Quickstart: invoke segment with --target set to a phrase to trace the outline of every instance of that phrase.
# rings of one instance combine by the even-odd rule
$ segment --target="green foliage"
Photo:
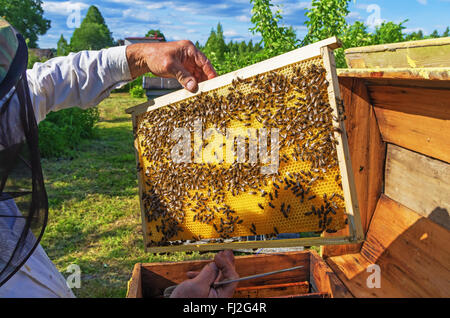
[[[68,43],[62,34],[61,35],[61,36],[57,43],[57,56],[65,56],[69,54],[70,52],[70,47]]]
[[[70,48],[75,52],[83,50],[97,50],[113,46],[114,42],[111,33],[106,25],[104,20],[100,12],[97,7],[91,6],[88,10],[86,17],[83,20],[79,28],[74,30],[70,43]]]
[[[145,35],[147,37],[154,37],[156,33],[157,38],[158,37],[162,37],[165,41],[165,37],[163,33],[158,29],[152,29],[148,31]]]
[[[88,139],[95,136],[95,125],[99,120],[99,112],[97,108],[90,108],[85,110],[78,108],[70,108],[54,112],[49,113],[44,121],[39,124],[39,145],[42,157],[59,157],[71,155],[78,145],[83,139]]]
[[[131,97],[136,98],[143,98],[145,95],[145,91],[142,86],[143,85],[137,85],[133,87],[132,87],[129,92]]]
[[[43,18],[42,0],[0,0],[0,16],[3,17],[23,35],[25,39],[28,39],[28,46],[32,48],[38,47],[37,46],[38,35],[44,35],[50,27],[50,20]]]
[[[384,22],[379,26],[376,27],[375,31],[372,35],[372,44],[379,44],[392,43],[401,42],[405,40],[402,30],[406,28],[402,25],[408,20],[406,20],[398,24],[391,22]]]
[[[28,50],[28,61],[27,68],[29,69],[33,68],[34,64],[37,62],[43,63],[49,59],[45,58],[46,57],[40,58],[35,54],[32,51]]]
[[[308,32],[302,42],[302,45],[306,45],[334,36],[339,36],[346,32],[348,27],[345,17],[349,14],[348,5],[351,0],[313,0],[311,4],[311,9],[306,12],[305,14],[308,19],[305,23],[308,28]]]
[[[255,25],[249,30],[254,34],[259,33],[262,38],[261,45],[263,45],[264,49],[261,53],[261,59],[272,57],[286,52],[296,48],[298,45],[298,41],[295,32],[292,27],[279,26],[278,22],[282,20],[281,11],[277,10],[274,14],[270,8],[274,5],[268,0],[249,0],[253,5],[251,22]]]
[[[225,53],[229,51],[224,39],[222,24],[218,23],[217,30],[212,29],[209,37],[207,41],[203,50],[205,54],[213,59],[218,62],[223,62]]]
[[[442,37],[449,37],[450,35],[450,29],[448,26],[442,35]]]

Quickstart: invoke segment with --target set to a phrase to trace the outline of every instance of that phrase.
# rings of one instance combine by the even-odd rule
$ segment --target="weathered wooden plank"
[[[355,297],[450,297],[450,231],[396,202],[382,194],[379,200],[366,240],[360,253],[327,258],[327,262]],[[369,267],[373,264],[379,265],[380,281],[380,288],[369,288],[367,281],[372,282],[374,270]]]
[[[141,298],[143,297],[142,293],[142,289],[141,268],[141,263],[136,263],[133,269],[131,278],[128,283],[127,296],[125,297],[130,298]]]
[[[306,281],[302,282],[298,282],[281,284],[276,284],[260,286],[256,286],[244,287],[236,288],[233,298],[262,298],[288,296],[306,294],[309,292],[310,284]]]
[[[304,266],[303,268],[247,281],[241,281],[237,287],[260,286],[274,284],[282,284],[309,280],[309,272],[310,268],[309,251],[303,251],[301,252],[291,252],[276,254],[241,256],[235,257],[235,264],[236,270],[240,277],[263,273],[291,267],[298,266]],[[154,291],[153,294],[162,293],[164,289],[172,285],[178,284],[187,279],[186,273],[189,271],[200,271],[211,260],[201,260],[197,261],[187,261],[170,263],[166,262],[162,263],[155,263],[141,264],[144,270],[143,283]]]
[[[398,43],[386,44],[348,49],[345,52],[347,64],[351,68],[403,68],[450,67],[450,37],[442,38]]]
[[[227,249],[232,249],[237,250],[242,249],[265,248],[290,247],[309,246],[334,245],[351,244],[356,244],[362,242],[362,240],[356,240],[348,236],[337,236],[335,237],[310,237],[291,239],[263,240],[265,241],[244,241],[217,243],[193,244],[187,244],[170,246],[148,247],[146,251],[152,253],[187,251],[215,251]]]
[[[310,256],[310,280],[309,280],[314,291],[327,292],[332,298],[352,298],[352,295],[345,286],[331,269],[324,261],[315,251],[311,251]]]
[[[370,221],[374,211],[377,201],[382,189],[384,159],[385,153],[385,144],[381,139],[381,135],[379,131],[374,112],[369,100],[368,91],[362,79],[339,78],[341,97],[345,105],[346,117],[345,124],[348,137],[348,145],[351,158],[356,190],[358,199],[362,225],[364,232],[367,232]],[[323,253],[324,257],[334,256],[343,254],[359,252],[361,245],[334,245],[323,247]],[[344,229],[334,234],[325,234],[326,237],[343,235],[348,235],[348,229]]]
[[[364,236],[358,199],[356,190],[353,170],[351,169],[352,165],[349,148],[347,134],[344,121],[339,118],[340,117],[337,108],[337,100],[341,99],[339,84],[338,78],[336,72],[335,60],[334,55],[331,49],[327,47],[322,47],[321,52],[323,59],[324,67],[327,72],[327,79],[329,83],[328,93],[330,105],[333,110],[333,115],[340,119],[332,124],[339,128],[342,132],[340,135],[341,139],[336,148],[339,164],[343,192],[346,199],[345,202],[346,213],[348,218],[348,227],[350,236],[356,240],[363,240]],[[335,135],[336,139],[339,140],[339,136],[336,132]]]
[[[372,69],[363,68],[357,69],[353,68],[337,69],[337,73],[339,77],[348,77],[365,79],[376,80],[402,80],[400,79],[409,80],[414,80],[441,81],[450,81],[450,67],[428,68],[377,68]]]
[[[386,159],[385,182],[385,194],[396,201],[450,230],[450,164],[410,151],[394,145],[388,145]]]
[[[450,162],[450,138],[447,137],[450,135],[450,120],[429,117],[420,115],[410,114],[400,111],[386,109],[378,107],[374,107],[379,128],[381,132],[383,140],[420,153],[442,160],[446,162]]]
[[[424,116],[446,120],[450,120],[450,89],[438,89],[396,86],[368,86],[368,88],[373,106],[393,110],[400,111],[405,113]]]
[[[246,67],[220,76],[204,82],[199,83],[199,90],[195,93],[191,93],[185,89],[182,89],[167,95],[155,99],[146,103],[135,106],[126,110],[127,113],[137,115],[141,113],[153,110],[197,95],[229,84],[238,77],[244,79],[262,73],[277,69],[281,67],[321,55],[321,47],[328,47],[332,49],[338,48],[341,44],[336,37],[332,37],[312,44],[286,53]]]

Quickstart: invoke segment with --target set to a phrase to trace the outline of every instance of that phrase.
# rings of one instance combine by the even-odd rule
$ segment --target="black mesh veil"
[[[47,195],[45,190],[38,147],[38,130],[34,112],[31,101],[26,76],[26,70],[28,59],[27,47],[22,36],[18,34],[19,47],[6,76],[0,85],[0,287],[16,273],[33,252],[39,243],[47,223],[48,209]],[[11,102],[14,98],[17,102]]]

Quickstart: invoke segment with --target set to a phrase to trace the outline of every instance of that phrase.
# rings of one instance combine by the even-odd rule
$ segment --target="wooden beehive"
[[[363,238],[352,174],[345,131],[342,107],[338,107],[340,99],[332,49],[338,47],[337,38],[331,38],[199,84],[199,93],[194,94],[181,90],[137,106],[128,111],[133,117],[144,236],[148,251],[157,252],[181,250],[217,250],[227,248],[244,248],[353,243],[360,242]],[[215,160],[204,149],[197,162],[195,117],[208,128],[228,129],[240,129],[248,132],[248,141],[256,138],[248,127],[256,127],[261,138],[261,128],[280,127],[280,168],[273,173],[261,174],[264,164],[236,164]],[[169,140],[175,128],[185,128],[194,133],[194,162],[174,164],[170,156],[177,142]],[[248,235],[264,235],[275,236],[279,233],[306,232],[334,232],[344,227],[349,222],[350,235],[329,238],[313,237],[286,240],[242,241]],[[283,118],[300,118],[309,123],[292,125]],[[229,149],[228,142],[222,159],[234,152],[234,138]],[[299,84],[305,78],[311,78],[310,82]],[[206,244],[200,244],[203,239],[210,239]],[[314,145],[322,150],[315,153]],[[267,118],[262,121],[263,111]],[[271,152],[273,134],[271,130]],[[200,148],[206,144],[201,140]],[[268,124],[269,114],[272,125]]]
[[[347,289],[317,253],[313,251],[278,253],[273,255],[239,256],[235,258],[236,270],[241,277],[302,265],[304,267],[300,269],[252,280],[240,282],[233,297],[240,298],[267,298],[274,297],[309,298],[352,297]],[[172,263],[140,263],[136,264],[128,287],[127,298],[162,298],[166,288],[183,282],[187,271],[200,271],[209,261],[203,260],[201,261],[191,261]]]
[[[346,49],[346,58],[350,68],[338,70],[341,96],[346,106],[346,126],[363,228],[366,238],[364,244],[323,247],[323,255],[329,265],[355,297],[450,297],[450,291],[450,117],[450,38],[437,39]],[[379,288],[370,288],[366,285],[370,275],[375,274],[375,269],[379,275]],[[343,235],[347,230],[343,230],[338,233],[325,235]]]
[[[450,38],[438,39],[350,49],[345,52],[350,68],[338,70],[340,91],[346,110],[345,123],[364,235],[367,239],[361,244],[323,246],[322,259],[314,254],[309,257],[326,266],[316,267],[310,263],[310,281],[307,273],[298,272],[281,282],[259,281],[259,286],[281,283],[285,284],[307,281],[312,286],[316,281],[316,292],[325,291],[332,297],[450,297],[450,138]],[[151,275],[146,278],[138,278],[137,273],[144,277],[147,266],[158,268],[160,274],[164,266],[138,264],[135,268],[128,296],[146,295],[144,290],[155,282]],[[261,273],[270,265],[272,270],[280,260],[277,255],[246,256],[247,270],[239,274]],[[185,279],[185,270],[202,267],[195,262],[184,262],[174,283]],[[295,253],[289,264],[281,262],[279,268],[304,264],[303,253]],[[350,229],[344,229],[334,234],[325,233],[327,237],[348,235]],[[326,288],[319,284],[318,276],[331,278]],[[176,275],[168,270],[161,275]],[[260,257],[266,257],[266,262],[260,262]]]

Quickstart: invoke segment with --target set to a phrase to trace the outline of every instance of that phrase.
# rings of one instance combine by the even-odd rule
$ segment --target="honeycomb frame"
[[[161,252],[203,250],[238,249],[246,248],[283,247],[313,245],[324,245],[358,243],[363,239],[363,235],[349,155],[345,127],[338,108],[339,96],[339,91],[332,49],[339,47],[339,42],[335,37],[319,42],[227,74],[199,84],[199,92],[192,94],[185,90],[178,91],[137,106],[126,111],[132,115],[135,132],[144,114],[148,114],[157,109],[182,102],[200,94],[207,94],[212,91],[216,91],[228,87],[238,79],[243,80],[273,71],[287,68],[295,64],[304,63],[321,64],[326,71],[326,79],[328,83],[328,99],[336,119],[332,124],[341,133],[335,133],[335,138],[339,141],[336,147],[338,166],[338,173],[341,178],[343,202],[350,232],[349,236],[325,237],[310,237],[295,239],[284,239],[257,241],[239,241],[229,242],[222,240],[218,240],[214,243],[199,244],[202,242],[195,242],[188,244],[160,246],[149,246],[151,236],[149,234],[155,231],[155,221],[152,226],[147,216],[142,198],[143,193],[147,190],[145,176],[139,168],[145,165],[140,148],[139,136],[135,136],[135,146],[138,169],[139,190],[141,205],[141,213],[146,250],[150,252]],[[234,233],[233,237],[257,234],[269,234],[266,227],[257,233],[252,231],[253,221],[251,226],[245,224],[246,230]],[[280,233],[297,232],[311,232],[304,229],[295,232],[295,227],[280,228]],[[263,216],[259,216],[261,224],[267,223],[278,232],[269,219],[265,221]],[[267,195],[258,202],[264,203],[264,212],[271,209],[267,206]],[[336,229],[343,229],[342,219]],[[242,201],[242,195],[248,195],[244,193],[238,196]],[[252,198],[243,201],[249,201],[256,202]],[[211,224],[204,225],[211,230]],[[193,215],[189,215],[186,219],[190,219]],[[281,164],[280,170],[284,170]],[[212,234],[209,238],[215,238]],[[305,213],[305,209],[301,213]]]

